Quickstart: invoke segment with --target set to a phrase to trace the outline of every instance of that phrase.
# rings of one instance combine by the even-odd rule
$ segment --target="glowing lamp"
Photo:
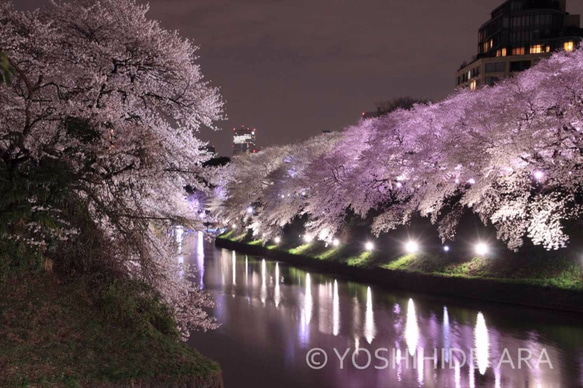
[[[479,243],[475,245],[475,253],[480,256],[483,256],[489,253],[489,248],[487,244],[483,243]]]
[[[450,247],[446,245],[444,247],[443,245],[443,250],[444,252],[448,252],[450,251]]]
[[[418,252],[419,250],[419,244],[416,242],[411,240],[406,243],[405,248],[407,252],[408,253],[412,254]]]
[[[338,247],[340,244],[340,243],[339,239],[334,239],[333,241],[333,245],[334,247]]]
[[[313,240],[313,236],[312,236],[308,234],[305,234],[303,238],[306,243],[311,243]]]
[[[280,237],[276,237],[274,240],[275,244],[279,244],[281,243],[281,239]]]
[[[374,250],[374,244],[371,242],[367,242],[365,245],[365,249],[368,251],[370,251]]]

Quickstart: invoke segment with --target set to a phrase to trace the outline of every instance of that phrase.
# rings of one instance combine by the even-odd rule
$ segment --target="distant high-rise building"
[[[456,83],[458,87],[468,87],[473,90],[483,85],[493,85],[500,79],[508,77],[517,72],[528,69],[542,59],[551,55],[553,51],[560,50],[573,51],[581,40],[583,36],[583,30],[580,26],[580,15],[570,15],[566,10],[566,0],[508,0],[491,12],[491,19],[479,28],[478,51],[477,55],[469,64],[464,62],[456,74]]]
[[[257,153],[256,144],[256,129],[245,128],[243,125],[240,129],[233,128],[233,155],[244,153]]]

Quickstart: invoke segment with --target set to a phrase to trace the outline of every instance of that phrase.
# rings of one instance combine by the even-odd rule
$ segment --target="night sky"
[[[218,124],[223,131],[216,133],[202,132],[202,137],[210,141],[222,155],[231,155],[232,127],[244,125],[257,128],[258,146],[265,146],[295,142],[328,130],[339,130],[357,121],[362,111],[374,110],[375,102],[399,96],[408,96],[440,99],[453,92],[455,72],[461,63],[477,53],[477,30],[489,17],[489,13],[504,0],[190,0],[151,0],[150,17],[161,21],[166,28],[179,30],[182,35],[192,38],[202,48],[199,52],[203,74],[214,86],[219,86],[227,103],[226,110],[229,120]],[[13,0],[19,9],[32,9],[46,4],[47,0]],[[568,12],[583,13],[583,0],[568,0]]]

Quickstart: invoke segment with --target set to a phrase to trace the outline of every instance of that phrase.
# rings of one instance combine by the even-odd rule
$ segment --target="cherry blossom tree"
[[[283,227],[303,212],[311,193],[310,183],[306,179],[305,173],[316,158],[328,152],[339,139],[339,135],[331,133],[318,136],[296,145],[272,147],[255,154],[244,154],[234,157],[231,163],[215,179],[216,184],[215,194],[208,209],[223,225],[238,230],[252,229],[254,235],[267,239],[279,235]]]
[[[201,126],[213,127],[213,122],[221,119],[222,101],[218,91],[205,81],[196,62],[196,46],[190,41],[162,28],[159,23],[147,18],[148,7],[131,0],[84,0],[72,2],[52,2],[47,12],[24,13],[15,11],[8,2],[0,2],[0,52],[7,52],[12,78],[11,86],[2,88],[0,95],[0,153],[4,177],[18,177],[32,184],[31,188],[3,209],[7,211],[17,206],[28,206],[30,214],[24,226],[18,219],[9,219],[5,236],[45,250],[60,239],[75,243],[83,226],[72,221],[71,206],[86,208],[97,229],[110,244],[108,248],[119,266],[131,276],[155,286],[186,326],[208,328],[213,325],[200,308],[205,298],[184,281],[177,281],[173,247],[166,232],[171,225],[197,222],[185,196],[184,186],[198,184],[203,162],[209,158],[196,134]],[[59,172],[59,179],[44,179],[38,171]]]
[[[364,218],[373,215],[372,233],[380,234],[408,223],[415,214],[430,218],[444,241],[454,239],[461,216],[468,210],[478,215],[484,224],[494,225],[501,240],[512,250],[518,250],[527,238],[549,250],[566,247],[570,239],[565,226],[580,219],[582,191],[581,186],[583,95],[583,49],[572,52],[559,52],[530,69],[493,87],[486,87],[473,92],[461,91],[437,103],[416,105],[407,110],[398,109],[382,117],[364,120],[344,130],[340,138],[321,148],[325,152],[310,152],[301,158],[294,157],[299,150],[291,146],[268,150],[261,157],[274,161],[274,165],[260,174],[262,184],[252,183],[253,195],[244,201],[231,201],[232,196],[243,187],[222,186],[221,209],[229,209],[233,206],[240,211],[254,200],[259,201],[264,211],[253,216],[253,225],[277,225],[280,229],[296,215],[307,215],[307,231],[327,241],[342,228],[349,212]],[[245,169],[256,167],[250,163],[225,172],[254,180]],[[294,171],[301,171],[300,178],[290,177]],[[308,195],[296,197],[305,190]],[[305,142],[299,149],[308,149]]]

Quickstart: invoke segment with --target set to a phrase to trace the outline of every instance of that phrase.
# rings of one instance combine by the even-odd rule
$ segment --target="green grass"
[[[350,266],[361,267],[369,267],[373,259],[373,255],[372,252],[363,252],[359,255],[354,257],[350,257],[346,259],[346,264]]]
[[[324,252],[316,256],[317,259],[324,260],[332,261],[338,257],[342,250],[342,247],[337,247],[335,248],[330,248],[328,249]]]
[[[295,255],[301,255],[306,254],[307,251],[311,248],[311,244],[304,244],[295,248],[289,249],[288,252]]]
[[[544,258],[538,257],[516,258],[509,257],[495,258],[472,258],[463,262],[449,264],[430,272],[439,275],[502,280],[509,282],[521,283],[573,290],[583,290],[583,270],[580,264],[575,260],[560,256],[555,258]]]
[[[247,235],[247,233],[243,233],[239,235],[233,238],[232,237],[232,241],[238,242],[242,242],[245,239]]]
[[[233,235],[234,235],[234,231],[233,230],[229,230],[229,231],[221,235],[220,234],[220,238],[228,240],[231,240]]]
[[[583,290],[583,266],[579,259],[562,255],[541,254],[532,256],[526,254],[506,255],[502,257],[470,257],[464,258],[456,257],[445,254],[429,254],[423,253],[407,255],[395,255],[396,252],[386,252],[376,251],[372,254],[365,252],[360,253],[355,245],[348,244],[338,248],[326,247],[320,243],[310,243],[288,249],[275,245],[268,245],[267,250],[279,250],[289,253],[309,257],[318,260],[341,262],[350,266],[365,267],[378,267],[391,270],[421,273],[441,276],[490,279],[506,282],[529,284],[572,290]],[[389,260],[385,257],[394,257]]]
[[[235,231],[231,230],[219,236],[222,240],[223,239],[236,242],[243,242],[247,236],[247,233],[243,233],[238,235],[235,235]]]
[[[386,264],[382,264],[381,267],[386,269],[395,270],[407,270],[408,267],[415,258],[417,256],[413,254],[409,254],[409,255],[402,256],[391,262]]]
[[[9,279],[0,293],[0,387],[106,387],[153,382],[169,386],[187,382],[216,382],[216,387],[220,386],[220,367],[179,341],[170,321],[164,319],[163,309],[156,301],[140,302],[115,291],[99,302],[89,295],[90,287],[82,281],[66,283],[51,275],[39,274],[30,274],[14,279]],[[123,321],[112,318],[117,312],[124,316]]]

